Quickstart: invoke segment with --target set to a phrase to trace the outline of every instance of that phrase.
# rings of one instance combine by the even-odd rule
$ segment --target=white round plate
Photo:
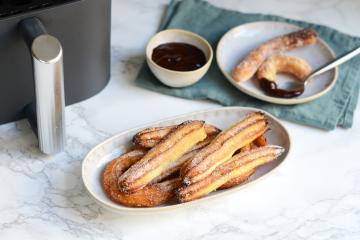
[[[249,95],[264,101],[280,104],[297,104],[311,101],[320,97],[329,91],[335,84],[338,72],[337,68],[333,69],[316,77],[308,83],[303,94],[295,98],[288,99],[272,97],[265,95],[260,88],[255,77],[247,81],[239,83],[234,80],[231,76],[232,69],[251,51],[263,43],[275,37],[299,30],[302,28],[291,24],[278,22],[253,22],[236,27],[228,31],[221,39],[218,44],[216,52],[216,57],[219,68],[225,76],[236,88]],[[335,54],[332,50],[320,37],[316,44],[282,53],[285,55],[300,57],[308,62],[311,66],[313,70],[329,62],[335,58]],[[290,76],[282,75],[277,75],[277,79],[280,86],[288,81],[293,81]]]
[[[248,186],[267,175],[280,165],[288,155],[290,148],[290,138],[288,132],[280,122],[274,117],[267,113],[265,113],[270,125],[271,130],[266,135],[269,144],[279,145],[285,148],[285,152],[276,160],[271,163],[258,168],[256,172],[245,184],[226,190],[217,191],[197,200],[180,204],[175,203],[152,208],[131,208],[112,202],[104,193],[101,183],[101,176],[106,164],[123,153],[129,148],[133,135],[137,132],[147,127],[164,126],[178,124],[187,120],[196,119],[203,120],[220,128],[224,129],[230,126],[244,117],[247,113],[260,110],[252,108],[234,107],[225,107],[223,108],[201,111],[183,115],[149,124],[126,131],[116,135],[106,140],[95,147],[89,152],[83,161],[82,166],[82,177],[84,185],[89,193],[101,206],[121,214],[139,215],[167,211],[189,206],[195,204],[218,198],[227,194],[233,193],[240,190],[244,187]]]

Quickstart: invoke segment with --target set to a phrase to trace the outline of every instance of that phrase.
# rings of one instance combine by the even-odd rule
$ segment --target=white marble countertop
[[[0,240],[17,239],[30,240],[57,239],[236,239],[360,239],[360,159],[357,153],[360,147],[360,106],[357,110],[353,128],[348,130],[340,129],[328,132],[284,122],[292,137],[294,146],[292,154],[276,173],[260,183],[219,201],[165,214],[149,216],[120,216],[102,209],[87,194],[82,184],[80,174],[81,161],[89,149],[109,136],[137,125],[175,115],[219,106],[211,103],[185,100],[162,95],[138,88],[132,83],[143,60],[144,47],[148,39],[156,30],[167,1],[114,0],[112,14],[112,75],[110,83],[102,92],[88,100],[66,108],[67,142],[67,151],[49,158],[39,153],[36,139],[25,120],[0,126]],[[328,25],[347,33],[360,36],[360,2],[355,0],[342,1],[334,0],[299,0],[295,1],[279,0],[230,0],[218,1],[212,0],[214,4],[228,8],[251,12],[271,13]]]

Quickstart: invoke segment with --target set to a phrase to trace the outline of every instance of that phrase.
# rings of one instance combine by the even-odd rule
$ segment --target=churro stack
[[[285,150],[279,146],[267,145],[265,135],[269,128],[267,121],[263,113],[255,112],[249,114],[227,130],[221,131],[214,126],[198,120],[187,121],[176,126],[159,127],[145,129],[134,135],[133,142],[133,149],[112,161],[106,166],[102,179],[104,190],[110,199],[125,206],[136,207],[153,207],[176,200],[181,203],[200,198],[218,189],[227,189],[243,183],[255,172],[256,168],[274,160]]]

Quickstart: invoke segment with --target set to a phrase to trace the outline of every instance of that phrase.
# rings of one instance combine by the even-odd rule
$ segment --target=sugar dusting
[[[151,171],[153,171],[160,165],[164,162],[172,160],[164,153],[180,142],[181,142],[185,135],[191,134],[195,131],[203,128],[204,122],[195,120],[193,121],[187,121],[179,125],[171,131],[166,138],[148,152],[140,161],[136,163],[127,171],[120,177],[119,181],[121,185],[126,186],[131,185],[135,181],[139,179],[146,174]],[[197,143],[195,143],[189,147],[191,147]]]
[[[227,143],[231,144],[232,139],[238,134],[257,122],[265,119],[264,114],[260,112],[255,112],[247,115],[240,121],[228,129],[219,134],[210,144],[199,152],[188,165],[188,170],[186,176],[186,181],[184,178],[184,184],[190,184],[192,180],[193,176],[197,176],[207,171],[211,166],[216,163],[218,152],[225,151],[227,147]],[[234,152],[243,146],[239,145],[237,146],[232,146]]]
[[[294,32],[274,38],[264,43],[257,48],[252,51],[236,66],[233,72],[233,78],[238,81],[245,81],[251,78],[255,73],[260,66],[269,56],[278,54],[282,52],[305,46],[316,42],[316,32],[310,29],[304,29],[299,31]]]

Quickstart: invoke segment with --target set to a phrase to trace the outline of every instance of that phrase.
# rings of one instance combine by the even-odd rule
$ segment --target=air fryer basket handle
[[[38,18],[29,18],[19,22],[19,29],[23,36],[29,48],[32,60],[35,85],[35,93],[36,99],[34,104],[29,105],[26,111],[29,119],[37,133],[39,141],[39,146],[41,151],[46,154],[52,154],[63,151],[65,144],[65,110],[63,68],[63,52],[61,44],[56,38],[48,34],[44,26]]]

